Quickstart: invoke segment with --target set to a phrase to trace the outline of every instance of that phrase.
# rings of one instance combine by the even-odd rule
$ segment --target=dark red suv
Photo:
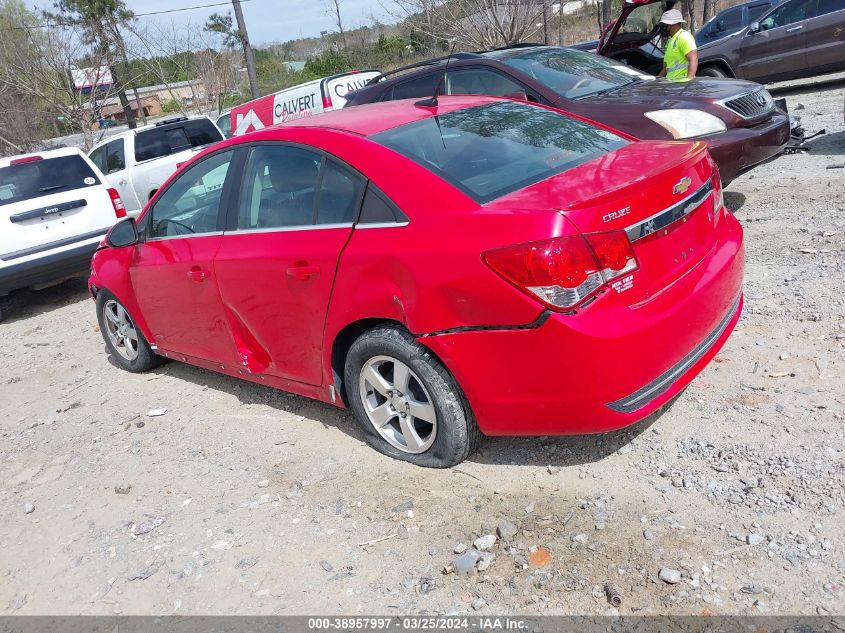
[[[769,93],[760,85],[746,81],[701,79],[685,82],[657,79],[613,60],[573,49],[533,45],[528,45],[480,53],[457,53],[450,57],[434,59],[383,74],[349,96],[347,106],[406,98],[417,98],[431,95],[444,74],[448,58],[448,70],[442,87],[445,94],[483,94],[523,99],[551,106],[592,119],[645,140],[697,139],[704,141],[717,164],[724,182],[729,182],[741,171],[778,154],[788,141],[790,132],[788,116],[776,107]]]

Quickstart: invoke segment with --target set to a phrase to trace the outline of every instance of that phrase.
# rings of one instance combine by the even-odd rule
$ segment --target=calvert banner
[[[260,98],[232,108],[231,116],[233,135],[237,136],[266,127],[314,115],[326,111],[342,108],[346,102],[346,94],[363,87],[367,82],[381,74],[376,71],[355,71],[298,85]]]

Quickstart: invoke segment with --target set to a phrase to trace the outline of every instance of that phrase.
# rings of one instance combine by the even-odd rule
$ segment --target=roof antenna
[[[415,106],[428,107],[438,107],[438,97],[440,94],[444,80],[445,79],[451,57],[454,53],[456,45],[456,41],[453,41],[452,47],[446,61],[443,73],[437,83],[432,97],[420,100],[415,102]]]

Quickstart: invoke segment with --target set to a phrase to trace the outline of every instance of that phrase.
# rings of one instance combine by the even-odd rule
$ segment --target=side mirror
[[[759,22],[753,22],[750,26],[748,32],[749,35],[753,35],[757,33],[761,30]]]
[[[122,220],[114,225],[106,235],[106,242],[110,248],[120,248],[130,246],[139,242],[139,235],[135,219],[130,217]]]
[[[526,92],[522,90],[517,90],[502,95],[506,98],[527,101],[528,97]]]

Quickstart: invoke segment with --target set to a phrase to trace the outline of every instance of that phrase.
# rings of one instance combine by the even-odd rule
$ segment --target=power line
[[[134,13],[132,17],[144,17],[181,12],[228,5],[231,5],[231,0],[180,8],[141,13]],[[17,30],[25,30],[41,28],[61,27],[63,25],[55,23],[45,23],[35,25],[21,26],[1,27],[0,31]],[[251,0],[239,0],[243,3],[253,1]]]

